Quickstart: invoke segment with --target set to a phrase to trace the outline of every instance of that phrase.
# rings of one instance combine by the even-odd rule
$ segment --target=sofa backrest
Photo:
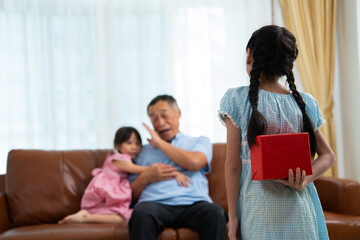
[[[5,192],[7,199],[10,223],[12,228],[22,226],[44,223],[55,223],[62,218],[79,210],[82,195],[92,177],[91,172],[93,168],[101,167],[108,151],[109,150],[74,150],[60,151],[28,150],[13,150],[8,153],[7,172],[5,182]],[[213,145],[213,158],[211,166],[212,170],[207,176],[209,183],[209,192],[214,202],[220,205],[227,210],[224,174],[225,152],[225,144],[219,143]]]
[[[54,223],[67,215],[75,212],[79,210],[82,195],[87,185],[92,178],[91,174],[92,168],[101,167],[108,150],[85,150],[63,151],[23,150],[13,150],[8,153],[7,171],[5,185],[5,192],[7,199],[9,214],[9,218],[11,227],[15,227],[43,223]]]
[[[5,190],[5,176],[6,175],[2,174],[0,176],[0,193],[4,192]]]
[[[214,202],[218,204],[223,207],[226,212],[228,211],[226,192],[225,185],[225,169],[226,147],[226,143],[214,143],[213,146],[213,158],[211,164],[211,172],[207,176],[209,184],[209,194]]]

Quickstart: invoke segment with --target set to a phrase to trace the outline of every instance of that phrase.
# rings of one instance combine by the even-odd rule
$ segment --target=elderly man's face
[[[163,140],[167,141],[171,141],[179,131],[179,121],[181,114],[180,109],[176,110],[171,107],[168,102],[164,101],[158,101],[158,102],[151,106],[150,106],[148,110],[148,114],[151,120],[153,126],[155,130],[160,136]]]

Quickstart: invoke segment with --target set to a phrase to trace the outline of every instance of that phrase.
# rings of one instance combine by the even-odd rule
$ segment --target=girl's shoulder
[[[120,153],[115,149],[109,153],[107,159],[108,157],[109,161],[116,160],[126,161],[130,161],[131,163],[131,158],[128,154],[124,154]]]
[[[243,87],[232,88],[228,89],[225,93],[221,100],[221,106],[230,106],[234,104],[238,104],[242,102],[247,99],[249,91],[249,87],[247,86],[241,86]]]
[[[311,94],[307,93],[301,93],[301,95],[304,101],[306,109],[307,114],[309,117],[313,125],[314,129],[315,130],[322,126],[325,122],[325,121],[322,116],[321,111],[316,100]]]
[[[228,89],[221,100],[220,104],[219,115],[218,115],[220,120],[224,125],[225,123],[225,115],[230,118],[233,124],[238,128],[240,128],[242,116],[245,116],[247,111],[250,109],[247,107],[248,103],[248,99],[249,87],[247,86],[241,86],[243,87],[232,88]]]
[[[315,98],[309,93],[304,92],[300,92],[301,95],[306,106],[307,107],[312,109],[316,109],[318,108],[318,104]]]
[[[249,87],[247,86],[240,86],[242,87],[231,88],[227,90],[223,97],[223,99],[227,98],[232,99],[237,98],[241,98],[248,95],[249,91]]]

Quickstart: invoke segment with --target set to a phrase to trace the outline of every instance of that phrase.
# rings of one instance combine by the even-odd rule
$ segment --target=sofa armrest
[[[325,211],[333,212],[341,214],[345,214],[349,215],[360,216],[360,204],[358,203],[360,198],[360,183],[355,180],[345,179],[333,177],[320,177],[314,182],[316,186],[323,209]]]
[[[9,220],[8,213],[5,196],[4,193],[0,193],[0,234],[4,232],[9,229]]]

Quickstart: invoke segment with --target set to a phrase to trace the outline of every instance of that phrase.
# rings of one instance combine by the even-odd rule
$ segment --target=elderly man
[[[148,170],[137,176],[130,176],[134,200],[138,200],[129,223],[131,240],[156,240],[165,227],[177,228],[188,227],[198,232],[202,240],[214,239],[219,240],[226,239],[227,235],[226,222],[227,217],[225,211],[218,205],[214,204],[208,194],[208,184],[205,174],[210,171],[210,164],[212,157],[212,145],[207,137],[192,137],[185,135],[179,131],[179,121],[181,114],[175,99],[168,95],[159,95],[149,103],[147,111],[152,123],[154,130],[145,125],[151,136],[148,140],[150,144],[145,145],[136,160],[137,164],[144,166],[151,166]],[[188,187],[180,186],[174,178],[176,171],[180,171],[189,177],[190,181]]]

